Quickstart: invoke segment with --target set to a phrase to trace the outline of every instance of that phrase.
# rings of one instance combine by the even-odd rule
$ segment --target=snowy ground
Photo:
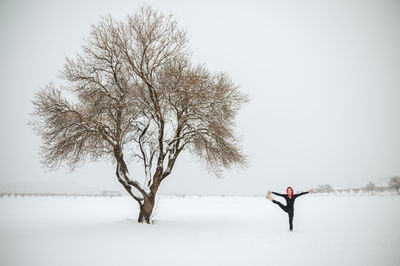
[[[295,232],[289,232],[287,217],[277,206],[262,198],[252,197],[200,197],[183,198],[161,197],[158,203],[156,223],[152,225],[143,225],[135,223],[137,211],[134,201],[127,197],[106,198],[78,197],[6,197],[0,198],[0,265],[8,266],[19,265],[41,266],[120,265],[255,265],[346,265],[400,265],[400,197],[392,196],[324,197],[304,196],[296,200],[294,222]]]

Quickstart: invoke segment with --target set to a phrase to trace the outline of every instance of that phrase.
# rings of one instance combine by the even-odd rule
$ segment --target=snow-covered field
[[[181,198],[164,196],[159,199],[155,224],[151,225],[136,224],[137,208],[134,201],[127,197],[76,197],[6,197],[0,198],[0,265],[9,266],[28,266],[133,265],[264,265],[400,265],[400,197],[392,196],[325,197],[311,196],[304,196],[295,201],[294,232],[288,232],[288,217],[277,206],[261,197],[197,197]]]

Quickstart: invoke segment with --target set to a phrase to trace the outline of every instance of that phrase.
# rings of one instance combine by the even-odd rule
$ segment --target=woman
[[[274,192],[268,191],[266,198],[270,200],[274,203],[280,206],[280,208],[284,211],[288,213],[289,219],[289,227],[290,231],[293,231],[293,225],[294,207],[294,203],[296,198],[302,195],[312,192],[311,188],[309,191],[296,194],[293,194],[293,190],[291,186],[286,189],[287,194],[282,194]],[[279,196],[284,197],[286,201],[286,206],[272,198],[271,194],[273,194]]]

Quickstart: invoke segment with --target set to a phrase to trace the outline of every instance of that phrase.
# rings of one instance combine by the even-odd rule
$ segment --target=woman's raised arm
[[[313,190],[311,189],[309,191],[303,192],[296,194],[293,195],[296,197],[300,196],[313,192]]]
[[[281,194],[276,192],[272,192],[272,194],[279,196],[284,197],[287,195],[285,194]]]

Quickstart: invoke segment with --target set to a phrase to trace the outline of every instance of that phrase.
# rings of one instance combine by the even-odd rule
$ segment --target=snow
[[[288,216],[277,206],[261,197],[176,197],[164,196],[160,197],[156,209],[155,224],[151,225],[136,224],[137,207],[135,201],[127,197],[0,197],[0,265],[28,265],[33,266],[62,265],[117,265],[283,265],[288,263],[298,265],[400,265],[400,232],[398,228],[400,221],[399,207],[400,197],[392,196],[321,197],[305,195],[295,201],[294,232],[288,232]]]

